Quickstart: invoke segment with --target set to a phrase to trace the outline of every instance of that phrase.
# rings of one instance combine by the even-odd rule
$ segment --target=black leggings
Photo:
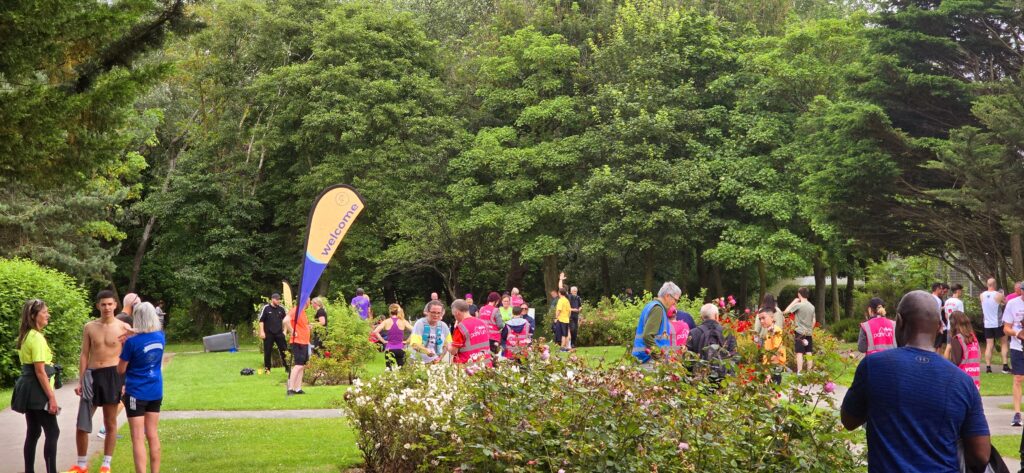
[[[25,473],[34,473],[35,457],[38,440],[41,434],[45,431],[44,458],[47,473],[56,473],[56,455],[58,439],[60,432],[56,416],[42,410],[29,410],[25,415],[27,423],[27,432],[23,450],[25,469]]]
[[[396,363],[400,367],[404,366],[405,362],[405,351],[402,349],[391,349],[386,351],[385,355],[386,367],[389,368],[393,367]]]

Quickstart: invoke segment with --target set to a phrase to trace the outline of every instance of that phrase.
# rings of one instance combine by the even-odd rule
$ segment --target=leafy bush
[[[836,322],[832,323],[828,325],[827,329],[832,335],[845,342],[857,342],[859,336],[862,319],[856,318],[846,318]]]
[[[311,321],[314,333],[320,336],[323,342],[322,355],[311,357],[305,371],[304,379],[312,384],[325,384],[329,385],[348,384],[357,377],[361,368],[374,359],[377,348],[368,338],[371,328],[367,321],[361,319],[352,306],[342,300],[337,302],[325,301],[325,308],[328,314],[328,326],[326,330]]]
[[[11,386],[20,374],[21,369],[16,347],[20,324],[21,310],[27,299],[39,298],[46,302],[51,316],[49,325],[43,330],[48,343],[54,354],[54,362],[64,365],[66,378],[77,376],[78,361],[81,344],[81,335],[84,324],[89,321],[91,308],[87,294],[70,276],[24,259],[0,259],[0,348],[0,386]]]
[[[637,298],[632,303],[615,297],[601,299],[595,307],[586,302],[582,307],[576,346],[586,347],[591,346],[622,345],[631,344],[633,339],[640,314],[647,302],[653,299],[649,293]],[[702,292],[693,297],[683,296],[676,306],[698,318],[699,309],[703,302],[706,291]]]
[[[826,374],[812,372],[785,388],[763,382],[769,375],[768,367],[749,361],[764,355],[755,349],[746,351],[745,364],[736,368],[743,376],[727,378],[719,384],[710,383],[704,370],[687,371],[682,363],[655,363],[649,371],[632,365],[592,366],[576,356],[546,360],[541,346],[534,346],[524,363],[501,363],[494,369],[460,369],[453,365],[411,366],[357,385],[346,394],[346,412],[356,425],[368,472],[424,471],[607,472],[673,471],[728,472],[842,472],[863,470],[862,449],[849,448],[853,436],[841,430],[832,397],[809,386],[825,384]]]

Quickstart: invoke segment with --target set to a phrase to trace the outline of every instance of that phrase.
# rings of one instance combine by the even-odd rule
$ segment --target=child
[[[505,357],[511,359],[518,358],[527,348],[532,342],[532,336],[533,330],[531,325],[527,319],[523,317],[524,312],[522,307],[512,307],[512,319],[506,323],[501,332],[502,344],[505,348],[504,353]]]
[[[783,337],[782,333],[776,326],[774,322],[774,310],[769,307],[763,307],[759,309],[757,316],[760,322],[764,335],[761,340],[762,348],[765,352],[762,363],[767,364],[773,364],[779,366],[773,372],[770,379],[776,384],[781,384],[782,376],[782,370],[784,370],[786,365],[786,353],[783,347]]]
[[[968,317],[961,311],[957,310],[950,313],[950,361],[954,363],[972,379],[980,391],[980,373],[981,349],[975,333]],[[953,343],[954,339],[958,343]]]

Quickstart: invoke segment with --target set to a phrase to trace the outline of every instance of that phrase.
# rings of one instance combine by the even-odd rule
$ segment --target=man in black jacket
[[[286,373],[289,372],[285,356],[285,352],[287,345],[284,333],[284,329],[283,322],[286,315],[285,309],[281,304],[281,296],[275,292],[271,297],[271,302],[263,307],[259,319],[259,336],[263,343],[264,363],[265,369],[264,373],[269,373],[271,366],[271,354],[276,344]]]
[[[698,354],[703,361],[709,362],[712,366],[712,372],[719,378],[732,371],[728,361],[736,355],[736,339],[731,333],[726,334],[718,321],[719,313],[718,307],[713,304],[705,304],[699,312],[703,322],[690,332],[686,345],[688,351]]]

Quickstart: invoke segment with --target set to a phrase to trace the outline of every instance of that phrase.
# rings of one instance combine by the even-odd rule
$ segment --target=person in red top
[[[459,364],[478,361],[485,361],[490,367],[492,358],[490,351],[490,327],[484,322],[469,314],[469,304],[461,299],[456,299],[451,305],[452,312],[456,320],[455,328],[452,332],[452,343],[448,349],[453,356],[453,362]]]
[[[304,372],[304,365],[309,361],[310,343],[310,329],[309,322],[304,310],[296,318],[296,309],[292,307],[284,321],[285,332],[290,332],[291,350],[293,358],[293,365],[287,387],[287,396],[298,394],[306,394],[302,389],[302,380]]]

